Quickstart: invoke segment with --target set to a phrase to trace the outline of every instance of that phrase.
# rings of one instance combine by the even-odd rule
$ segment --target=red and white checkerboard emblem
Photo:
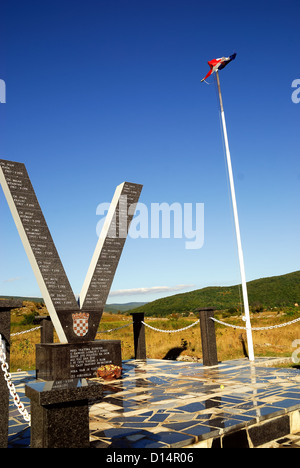
[[[74,313],[73,315],[72,313],[73,323],[73,330],[76,335],[80,337],[84,336],[87,334],[88,330],[88,324],[89,314],[87,313]]]

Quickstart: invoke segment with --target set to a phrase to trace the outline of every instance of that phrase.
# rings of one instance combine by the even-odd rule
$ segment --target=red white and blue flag
[[[208,62],[209,67],[210,65],[210,70],[207,74],[201,81],[202,82],[206,80],[210,75],[218,70],[224,69],[226,65],[230,62],[235,59],[236,55],[236,53],[234,53],[234,54],[228,57],[225,57],[214,59]]]

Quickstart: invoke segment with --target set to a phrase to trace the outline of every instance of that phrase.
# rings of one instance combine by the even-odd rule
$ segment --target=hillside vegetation
[[[240,285],[226,287],[208,287],[190,292],[179,294],[156,300],[135,309],[131,312],[143,312],[147,316],[164,317],[175,313],[183,314],[191,312],[200,307],[213,307],[220,310],[240,309],[242,302],[242,291]],[[264,278],[248,282],[247,286],[250,306],[253,311],[257,311],[279,307],[293,307],[296,303],[300,304],[300,271],[296,271],[285,275]]]
[[[105,312],[120,313],[128,311],[146,304],[146,302],[131,302],[127,303],[123,303],[125,304],[119,303],[106,304],[104,310]]]

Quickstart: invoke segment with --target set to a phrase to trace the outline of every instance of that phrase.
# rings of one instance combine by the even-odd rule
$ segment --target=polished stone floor
[[[93,402],[90,408],[90,436],[93,448],[173,448],[194,446],[206,440],[216,440],[223,434],[229,434],[240,429],[249,428],[258,423],[269,422],[281,417],[278,427],[278,438],[275,430],[274,439],[283,440],[282,445],[298,447],[300,437],[292,436],[288,439],[281,426],[288,414],[295,413],[300,419],[300,370],[294,369],[269,367],[276,363],[273,358],[257,358],[254,366],[245,359],[224,362],[214,367],[205,367],[198,363],[158,360],[139,361],[135,360],[124,361],[122,379],[104,382],[104,399],[100,402]],[[30,443],[30,430],[12,405],[10,415],[9,448],[28,447]],[[24,396],[24,382],[35,378],[34,372],[13,374],[14,382],[25,405],[30,411],[30,403]],[[261,439],[257,445],[263,445],[268,440],[262,430]]]

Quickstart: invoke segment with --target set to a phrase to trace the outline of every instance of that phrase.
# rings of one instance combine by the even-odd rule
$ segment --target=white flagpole
[[[242,248],[240,231],[236,199],[233,175],[230,152],[229,148],[225,117],[222,99],[218,70],[216,70],[216,75],[220,105],[221,116],[223,131],[225,146],[227,162],[229,177],[233,210],[238,251],[239,260],[241,277],[245,317],[246,321],[247,337],[249,360],[254,362],[254,352],[250,316],[247,289],[245,271],[243,252]]]

